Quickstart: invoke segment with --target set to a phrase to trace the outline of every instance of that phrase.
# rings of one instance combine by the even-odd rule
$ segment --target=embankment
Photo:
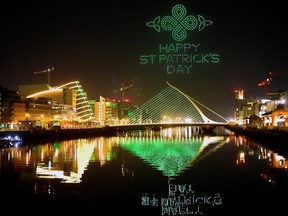
[[[24,143],[29,142],[36,142],[38,143],[50,141],[55,141],[72,139],[83,138],[91,137],[104,136],[109,136],[113,135],[113,130],[110,129],[112,128],[107,127],[103,127],[101,128],[96,128],[74,129],[65,129],[43,130],[38,130],[16,131],[0,131],[0,137],[4,137],[9,136],[13,137],[17,136],[21,137],[21,138]]]

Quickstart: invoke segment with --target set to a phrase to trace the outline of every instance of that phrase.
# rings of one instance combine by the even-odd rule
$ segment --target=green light
[[[109,152],[107,152],[106,156],[106,160],[109,161],[111,161],[111,153]]]
[[[199,15],[195,16],[187,14],[186,8],[180,4],[176,4],[172,9],[171,15],[164,16],[162,17],[158,16],[151,21],[146,22],[146,26],[155,29],[159,34],[162,30],[171,32],[171,36],[176,42],[174,45],[173,43],[167,44],[159,44],[159,54],[152,53],[148,53],[140,56],[139,61],[140,65],[153,64],[165,64],[166,66],[165,72],[168,75],[174,74],[175,75],[191,74],[193,71],[193,66],[197,64],[215,64],[220,62],[220,54],[212,52],[198,51],[200,43],[187,43],[183,42],[187,37],[189,31],[193,31],[197,29],[201,32],[204,28],[213,24],[213,22],[209,20],[206,20],[203,16]]]
[[[164,16],[161,20],[161,18],[162,17],[158,16],[152,21],[147,22],[146,25],[153,28],[158,32],[160,32],[162,27],[162,29],[168,31],[172,31],[172,38],[176,41],[182,41],[186,39],[187,35],[187,31],[191,31],[197,28],[198,25],[198,30],[201,31],[207,26],[209,26],[213,24],[213,22],[209,20],[205,20],[203,16],[199,15],[198,16],[198,20],[195,16],[191,15],[186,15],[186,9],[183,5],[177,4],[179,5],[175,5],[172,9],[172,16]]]
[[[144,138],[122,138],[119,143],[122,147],[128,150],[133,153],[158,170],[162,171],[164,176],[175,177],[182,173],[192,162],[198,154],[203,144],[203,140],[199,138],[182,140],[157,138],[158,139]]]
[[[54,149],[60,149],[61,143],[59,142],[55,142],[54,145]]]

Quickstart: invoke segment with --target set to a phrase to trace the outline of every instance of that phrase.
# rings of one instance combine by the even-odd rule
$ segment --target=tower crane
[[[124,101],[124,91],[132,87],[133,85],[133,83],[127,86],[124,86],[123,82],[120,89],[121,93],[122,91],[121,99],[123,103]]]
[[[50,85],[50,75],[51,77],[50,72],[54,71],[55,68],[53,67],[50,68],[49,66],[48,69],[43,70],[34,72],[34,74],[36,74],[47,73],[48,83],[49,87]]]
[[[268,72],[268,78],[267,78],[264,80],[258,83],[258,87],[263,87],[265,89],[265,93],[267,94],[269,90],[269,87],[271,83],[272,79],[272,72]]]

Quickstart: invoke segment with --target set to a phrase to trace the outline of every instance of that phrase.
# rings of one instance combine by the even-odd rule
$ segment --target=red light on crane
[[[259,87],[263,86],[267,86],[271,84],[272,78],[270,78],[272,77],[268,78],[265,80],[259,83],[258,84]]]
[[[125,85],[123,83],[121,88],[120,89],[121,93],[122,91],[121,99],[123,103],[124,101],[124,91],[132,87],[133,87],[133,83],[127,86],[123,86]]]

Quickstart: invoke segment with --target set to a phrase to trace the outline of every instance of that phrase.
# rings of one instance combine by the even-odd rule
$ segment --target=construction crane
[[[122,88],[121,86],[120,91],[122,92],[121,99],[123,103],[124,101],[124,91],[132,87],[133,85],[133,83],[127,86],[124,86],[123,82],[122,84]]]
[[[54,71],[55,68],[53,67],[50,68],[49,66],[48,69],[43,70],[34,72],[34,74],[48,73],[47,74],[48,80],[48,84],[50,87],[50,82],[51,80],[50,75],[51,77],[50,72]]]
[[[266,86],[270,85],[272,80],[272,78],[270,77],[268,78],[263,81],[259,83],[258,84],[259,87]]]
[[[268,78],[267,78],[259,83],[258,82],[258,87],[263,87],[265,91],[266,95],[268,93],[270,84],[271,84],[272,78],[272,72],[268,72]]]

